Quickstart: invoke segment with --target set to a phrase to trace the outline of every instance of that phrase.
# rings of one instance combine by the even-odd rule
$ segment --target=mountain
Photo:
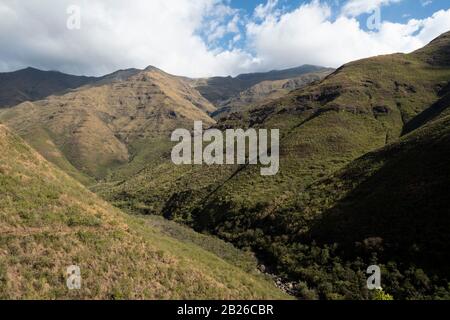
[[[151,66],[144,70],[132,69],[123,70],[98,78],[89,78],[90,83],[63,93],[51,95],[42,100],[25,102],[0,113],[0,121],[10,127],[48,159],[80,181],[88,185],[93,184],[97,180],[111,180],[125,179],[144,168],[149,163],[159,163],[164,160],[172,145],[167,138],[175,128],[191,128],[194,120],[202,120],[206,127],[215,124],[215,120],[210,117],[216,113],[216,108],[208,101],[192,86],[193,80],[168,74]],[[305,66],[298,68],[266,73],[241,75],[236,78],[242,84],[254,83],[260,80],[281,78],[316,70],[322,70],[316,73],[308,73],[298,78],[269,83],[260,83],[241,97],[250,95],[248,102],[274,98],[295,87],[314,80],[325,75],[329,70],[310,66]],[[245,103],[242,99],[231,102],[237,108]],[[33,69],[33,71],[45,77],[47,73]],[[53,72],[47,76],[53,78]]]
[[[205,99],[185,81],[153,67],[144,70],[124,70],[102,78],[93,83],[61,95],[54,95],[39,101],[23,103],[0,114],[0,121],[18,133],[49,160],[84,183],[90,183],[91,178],[99,179],[104,178],[114,169],[128,165],[124,170],[136,171],[149,161],[157,161],[161,153],[168,149],[170,133],[177,128],[191,127],[194,120],[201,120],[207,125],[216,122],[207,114],[215,110],[214,106]]]
[[[402,262],[412,264],[447,277],[446,267],[439,262],[450,260],[450,235],[447,231],[450,226],[450,200],[446,193],[447,185],[450,180],[450,171],[445,163],[450,153],[450,116],[444,116],[420,128],[396,142],[378,150],[369,153],[353,162],[327,179],[312,185],[307,191],[314,194],[314,198],[326,198],[330,201],[321,208],[320,217],[313,223],[309,236],[319,242],[339,242],[349,252],[357,252],[353,245],[366,239],[377,237],[380,246],[386,251],[382,253],[392,259],[401,257]]]
[[[445,162],[450,154],[450,116],[444,116],[403,137],[399,141],[367,154],[330,176],[310,185],[290,203],[275,213],[279,219],[275,222],[289,238],[283,241],[304,245],[281,251],[273,250],[273,259],[284,259],[283,269],[298,278],[307,279],[309,287],[325,287],[327,282],[341,285],[338,290],[356,298],[357,273],[363,274],[369,264],[377,264],[382,268],[382,287],[397,299],[450,299],[448,268],[444,262],[449,260],[450,236],[447,231],[450,226],[450,201],[446,192],[450,177],[450,171]],[[330,288],[320,293],[332,297]],[[315,268],[304,268],[309,263],[321,267]],[[281,247],[281,241],[271,247]],[[307,250],[315,250],[314,256]]]
[[[422,60],[425,61],[432,66],[439,67],[443,66],[448,67],[450,63],[450,33],[448,32],[443,34],[439,37],[435,39],[427,46],[415,52],[415,56]]]
[[[168,230],[176,230],[164,223],[129,216],[102,200],[66,174],[48,162],[21,139],[0,125],[0,263],[0,298],[5,299],[253,299],[285,299],[289,298],[258,272],[254,260],[220,241],[177,228],[177,238],[184,237],[183,242],[168,235]],[[81,290],[69,290],[66,286],[66,269],[72,265],[77,265],[81,272]],[[213,252],[220,252],[220,257]]]
[[[292,78],[288,78],[280,80],[269,80],[263,81],[227,100],[219,103],[218,110],[212,113],[212,116],[217,119],[225,117],[233,113],[240,113],[245,109],[249,109],[253,106],[266,102],[280,98],[286,95],[291,91],[301,88],[311,83],[316,82],[321,80],[333,72],[335,69],[324,69],[322,70],[304,74],[300,76]]]
[[[98,79],[94,77],[75,76],[53,71],[43,71],[32,68],[27,68],[18,71],[6,73],[0,73],[0,108],[10,107],[26,101],[34,101],[39,100],[51,95],[62,93],[70,89],[74,89],[93,82]]]
[[[22,136],[49,160],[80,181],[90,185],[97,182],[91,189],[128,213],[161,215],[168,219],[186,224],[198,231],[213,234],[243,249],[253,251],[266,270],[281,277],[298,297],[309,299],[369,299],[375,296],[366,289],[366,267],[377,263],[382,269],[383,289],[397,299],[450,298],[450,288],[444,262],[448,257],[448,205],[445,192],[449,174],[443,167],[448,155],[448,132],[450,73],[449,55],[450,33],[446,33],[415,53],[380,56],[348,63],[323,79],[297,89],[283,91],[283,86],[295,77],[292,73],[272,72],[269,80],[267,74],[245,75],[234,78],[189,79],[171,76],[153,67],[143,70],[123,70],[112,76],[61,95],[34,102],[27,102],[0,113],[0,120]],[[262,177],[258,166],[242,165],[212,166],[176,166],[171,161],[169,135],[174,128],[192,128],[194,120],[202,120],[206,127],[227,128],[275,128],[280,130],[280,171],[276,176]],[[211,119],[217,107],[227,99],[237,104],[233,111]],[[164,225],[163,232],[182,238],[182,231]],[[155,226],[163,222],[146,218],[143,223]]]
[[[447,257],[448,204],[440,190],[449,183],[446,171],[441,168],[447,158],[445,120],[439,128],[425,129],[448,116],[448,98],[450,79],[449,55],[450,32],[441,36],[422,49],[410,54],[394,54],[365,59],[344,65],[322,81],[293,91],[279,99],[256,105],[218,120],[218,128],[275,128],[280,130],[280,173],[271,177],[262,177],[258,166],[175,166],[169,161],[149,165],[131,178],[98,186],[95,190],[117,205],[131,212],[163,215],[167,218],[186,223],[197,230],[210,232],[243,248],[251,248],[270,269],[293,283],[298,296],[306,298],[348,299],[366,299],[371,297],[365,286],[367,265],[380,264],[387,280],[385,290],[396,298],[444,298],[449,296],[449,276],[423,262],[436,263],[437,257]],[[371,152],[388,155],[382,161],[364,162],[360,157],[371,157]],[[427,158],[419,153],[427,143],[438,148]],[[359,175],[369,175],[379,171],[379,179],[358,180]],[[428,190],[435,193],[436,204],[427,201]],[[433,251],[424,243],[428,236],[436,247]],[[360,173],[354,177],[345,172],[351,172],[356,166]],[[395,253],[415,251],[409,258]],[[351,244],[358,245],[359,251],[349,250]],[[418,134],[427,136],[417,144]],[[441,169],[444,175],[433,183]],[[325,181],[338,181],[330,187]],[[354,195],[347,199],[345,190]],[[408,219],[417,221],[407,226]],[[336,204],[330,215],[325,214]],[[417,205],[417,210],[406,210]]]
[[[218,77],[195,79],[191,80],[192,85],[207,99],[216,105],[233,97],[238,95],[242,92],[259,83],[265,81],[272,81],[289,79],[298,77],[308,73],[324,71],[326,68],[308,65],[304,65],[299,67],[283,70],[274,70],[269,72],[257,73],[242,74],[235,77]]]

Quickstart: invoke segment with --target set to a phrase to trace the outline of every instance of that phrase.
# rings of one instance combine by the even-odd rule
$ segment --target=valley
[[[450,35],[446,34],[431,43],[428,47],[408,55],[398,54],[367,59],[346,64],[321,82],[294,91],[279,99],[267,102],[220,119],[215,128],[280,128],[280,173],[273,177],[260,177],[258,168],[246,166],[174,166],[169,162],[156,166],[150,166],[128,180],[97,187],[93,189],[117,205],[131,212],[161,214],[167,218],[187,224],[200,231],[213,233],[241,248],[252,249],[264,263],[287,280],[296,282],[297,295],[304,298],[341,299],[367,299],[371,294],[363,288],[365,267],[376,262],[382,266],[388,280],[385,290],[396,298],[430,298],[440,291],[446,297],[447,275],[427,267],[432,258],[428,250],[415,243],[414,249],[406,249],[413,240],[407,237],[407,231],[401,224],[393,223],[405,215],[402,207],[383,207],[373,214],[373,219],[379,216],[386,231],[374,227],[372,220],[361,220],[351,217],[352,227],[346,230],[343,223],[322,222],[330,228],[323,231],[320,220],[333,205],[333,195],[316,191],[326,187],[321,184],[353,164],[366,154],[386,148],[400,140],[414,148],[416,139],[406,140],[406,129],[435,110],[434,122],[444,117],[448,106],[445,89],[450,79],[450,71],[446,64],[436,65],[423,52],[439,56],[447,51]],[[363,195],[373,202],[359,206],[359,211],[365,212],[386,201],[386,196],[372,194],[371,184]],[[406,206],[407,200],[400,197],[401,185],[397,191],[391,191],[399,206]],[[436,213],[440,217],[431,220],[447,219],[449,213],[444,204]],[[407,259],[392,247],[419,252]],[[405,181],[409,173],[398,170],[391,174],[401,181]],[[427,280],[427,288],[416,291],[414,283]],[[333,194],[342,192],[343,182],[331,186]],[[336,234],[352,234],[351,246]],[[433,158],[446,161],[444,148]],[[440,246],[435,255],[443,257],[448,249]],[[426,203],[425,199],[419,210],[428,218]],[[326,237],[326,241],[318,242],[327,231],[336,237]],[[349,181],[356,187],[360,182],[356,178]],[[413,161],[406,158],[405,167]],[[428,180],[420,181],[424,188]],[[363,234],[354,230],[369,230]],[[429,230],[440,229],[437,224]],[[394,232],[398,237],[387,237]],[[423,221],[418,217],[414,217],[414,221]],[[398,278],[391,278],[393,274],[399,274]],[[420,134],[413,130],[409,135]]]
[[[24,96],[0,96],[5,108],[0,111],[2,154],[0,170],[2,198],[2,250],[5,262],[0,265],[0,291],[8,297],[20,296],[58,298],[65,295],[56,274],[62,263],[92,261],[97,254],[101,259],[89,266],[88,288],[75,298],[160,298],[264,298],[287,299],[291,297],[276,288],[271,279],[256,271],[258,267],[290,284],[290,292],[300,299],[376,299],[375,294],[365,287],[367,265],[378,264],[383,272],[383,292],[397,299],[450,299],[450,279],[446,272],[449,248],[450,211],[447,190],[450,174],[446,163],[450,153],[449,132],[450,33],[445,33],[423,48],[409,54],[384,55],[347,63],[336,70],[308,65],[292,69],[227,77],[196,79],[174,76],[154,67],[125,70],[100,78],[78,79],[79,83]],[[175,144],[169,137],[176,128],[191,132],[195,121],[202,122],[204,129],[274,129],[280,132],[279,173],[266,177],[260,174],[264,166],[245,163],[221,165],[173,164],[170,153]],[[105,280],[96,285],[93,279],[99,277]],[[115,260],[111,271],[105,263]],[[109,274],[123,275],[109,280]]]
[[[192,231],[171,227],[163,222],[151,222],[147,219],[128,215],[115,208],[89,191],[85,187],[52,164],[48,162],[21,139],[4,127],[0,125],[0,188],[2,196],[0,200],[0,298],[5,299],[208,299],[214,298],[229,299],[245,298],[256,299],[290,299],[287,295],[278,290],[271,282],[258,272],[253,258],[220,241],[196,234]],[[74,264],[81,268],[82,283],[81,290],[67,290],[64,276],[65,268]],[[178,239],[183,234],[182,242],[170,235],[168,230],[177,230]],[[222,257],[216,256],[215,251],[220,253]]]

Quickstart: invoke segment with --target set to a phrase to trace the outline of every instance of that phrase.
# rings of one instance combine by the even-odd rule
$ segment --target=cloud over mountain
[[[450,10],[437,12],[433,16],[423,20],[410,19],[407,24],[393,23],[381,20],[380,30],[370,31],[364,30],[356,18],[341,15],[334,19],[332,10],[329,6],[318,1],[314,1],[282,15],[275,14],[269,15],[260,23],[251,22],[247,26],[247,34],[249,41],[261,64],[268,68],[281,68],[294,65],[300,61],[307,63],[335,67],[350,61],[375,55],[399,52],[410,52],[423,46],[440,34],[450,29]],[[359,8],[360,13],[365,12],[370,6],[365,9]]]
[[[27,66],[32,66],[44,69],[55,69],[70,73],[94,75],[104,74],[122,68],[136,67],[141,68],[152,64],[172,73],[190,76],[233,75],[244,72],[290,67],[305,64],[315,64],[336,67],[350,60],[380,54],[400,51],[409,52],[422,46],[441,33],[450,29],[450,10],[442,10],[423,20],[410,19],[406,24],[383,21],[379,31],[366,31],[355,16],[379,5],[387,5],[395,1],[375,0],[371,2],[354,0],[346,2],[339,13],[323,1],[307,1],[295,8],[288,9],[281,7],[277,1],[271,0],[256,7],[255,12],[245,12],[240,8],[232,8],[228,0],[200,0],[196,1],[180,0],[135,0],[131,5],[123,1],[115,0],[108,1],[38,0],[22,1],[7,0],[0,2],[0,71],[9,71]],[[81,8],[81,30],[69,30],[66,26],[68,17],[67,8],[74,3]]]

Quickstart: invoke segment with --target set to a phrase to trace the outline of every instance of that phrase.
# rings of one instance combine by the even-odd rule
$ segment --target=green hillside
[[[286,95],[291,91],[304,87],[314,82],[318,82],[333,72],[335,70],[333,69],[324,68],[317,71],[303,74],[297,77],[278,80],[268,80],[260,82],[232,97],[226,100],[216,104],[218,110],[214,111],[211,115],[216,119],[221,119],[233,113],[239,113],[254,106],[273,100],[280,98]]]
[[[312,293],[304,288],[315,288],[314,293],[326,298],[347,297],[359,299],[367,297],[363,276],[368,265],[377,264],[382,267],[383,289],[398,299],[450,299],[450,279],[446,262],[450,259],[449,252],[450,202],[447,190],[450,172],[446,163],[450,152],[450,117],[446,116],[383,148],[369,153],[328,177],[313,183],[282,207],[276,210],[253,227],[256,231],[259,226],[266,239],[249,238],[247,232],[241,236],[245,241],[257,243],[266,260],[276,266],[277,270],[288,278],[301,279],[300,293],[307,296]],[[225,224],[218,229],[219,234],[229,234],[233,232]]]
[[[271,282],[256,271],[256,262],[253,257],[217,240],[186,231],[177,231],[178,238],[183,235],[183,243],[171,236],[169,231],[177,227],[126,215],[87,190],[79,183],[48,162],[23,141],[4,127],[0,127],[0,298],[27,299],[230,299],[284,299],[289,297],[277,289]],[[77,265],[81,268],[82,282],[81,290],[69,291],[66,286],[66,268],[71,265]]]
[[[118,205],[132,212],[147,214],[161,214],[168,218],[184,222],[199,230],[211,232],[241,247],[253,249],[262,260],[287,279],[296,281],[298,296],[313,298],[368,298],[369,294],[365,288],[365,268],[376,258],[350,254],[340,247],[355,240],[345,238],[343,232],[348,230],[360,242],[373,236],[352,231],[368,218],[354,219],[347,216],[358,210],[370,212],[375,216],[386,209],[380,220],[386,231],[375,238],[397,233],[399,238],[390,238],[400,251],[410,249],[413,231],[396,220],[410,207],[399,194],[396,206],[377,210],[373,202],[383,203],[385,194],[373,194],[371,201],[354,203],[355,209],[335,217],[349,220],[347,230],[333,224],[317,222],[323,211],[335,202],[331,195],[311,192],[313,187],[326,189],[322,182],[354,164],[355,160],[375,150],[398,143],[414,146],[414,140],[398,140],[407,133],[418,134],[418,128],[445,116],[447,109],[450,70],[448,57],[450,36],[448,32],[424,48],[411,54],[398,54],[376,57],[347,64],[319,83],[294,91],[281,99],[251,108],[239,114],[233,114],[217,123],[218,128],[241,127],[257,127],[281,129],[280,172],[274,177],[261,177],[256,166],[225,166],[221,167],[189,166],[176,167],[169,162],[152,164],[131,178],[97,186],[95,190]],[[394,262],[388,276],[399,274],[387,287],[396,298],[414,298],[445,297],[448,293],[448,282],[444,276],[419,264],[426,258],[407,259],[384,248],[386,255],[379,260]],[[443,228],[431,222],[426,236],[434,232],[440,244],[434,256],[444,256],[442,242],[447,239]],[[393,179],[398,182],[397,188],[414,188],[413,181],[407,179],[411,171],[392,171]],[[447,158],[440,148],[433,156],[436,162]],[[295,204],[305,198],[309,201],[305,209]],[[441,206],[435,215],[444,215],[445,206]],[[331,228],[335,228],[330,237],[322,237]],[[396,189],[390,189],[391,197],[397,197]],[[339,194],[341,185],[330,188]],[[424,176],[419,182],[426,186],[428,182]],[[430,279],[428,287],[418,282]],[[366,187],[370,190],[377,187],[370,184]],[[415,166],[412,161],[402,166]],[[378,235],[379,228],[370,229]],[[448,177],[443,176],[443,183],[448,182]]]
[[[356,251],[354,244],[377,236],[380,247],[373,251],[381,250],[380,257],[396,258],[406,265],[410,264],[448,279],[446,260],[450,260],[450,234],[446,231],[450,226],[450,201],[447,190],[447,185],[450,179],[450,170],[446,164],[450,151],[450,117],[446,116],[429,124],[406,136],[398,142],[364,156],[331,177],[309,187],[308,194],[320,203],[304,202],[308,206],[320,208],[321,213],[311,226],[309,237],[321,243],[339,242],[348,253]],[[300,207],[296,210],[305,211],[307,207]],[[328,204],[319,200],[328,198]]]
[[[282,72],[247,75],[234,78],[198,79],[194,81],[169,75],[155,68],[120,72],[110,79],[41,101],[24,103],[0,113],[0,121],[19,134],[48,160],[104,198],[135,217],[129,217],[105,203],[40,158],[45,168],[34,167],[36,160],[26,158],[30,147],[11,148],[11,154],[5,153],[4,164],[4,237],[11,233],[14,238],[3,240],[6,263],[2,267],[8,294],[65,297],[50,270],[62,269],[64,260],[90,261],[87,283],[94,285],[93,276],[101,275],[105,287],[81,293],[79,297],[126,297],[220,297],[278,297],[283,295],[254,271],[258,263],[282,278],[298,297],[310,299],[365,299],[376,298],[366,288],[366,268],[372,264],[382,265],[384,291],[398,299],[449,298],[450,287],[446,267],[448,256],[448,203],[445,191],[450,178],[444,161],[448,160],[450,72],[450,33],[446,33],[416,52],[375,57],[346,64],[320,82],[249,105],[243,104],[215,122],[210,115],[216,108],[199,94],[203,85],[221,101],[220,95],[241,93],[244,83],[263,95],[269,92],[261,80],[287,76]],[[177,127],[192,128],[194,120],[202,120],[205,125],[220,128],[274,128],[280,130],[280,171],[276,176],[262,177],[258,166],[243,165],[211,166],[175,166],[170,159],[170,132]],[[219,240],[196,233],[160,218],[145,216],[158,215],[187,225],[198,231],[212,234],[244,250],[246,254]],[[163,274],[161,290],[146,291],[147,285],[158,289],[158,283],[147,283],[149,275],[158,274],[155,268]],[[151,256],[152,263],[142,264],[151,250],[169,255],[168,259]],[[5,150],[16,140],[21,147],[24,143],[14,137],[6,140]],[[36,274],[41,284],[26,285]],[[109,281],[105,274],[124,274]],[[105,258],[96,264],[94,257],[100,253]],[[117,261],[112,271],[104,262]],[[40,261],[48,256],[52,257],[51,262]],[[48,249],[49,255],[39,254]]]
[[[251,127],[279,128],[282,136],[280,155],[280,173],[273,177],[260,177],[259,168],[251,167],[240,168],[229,166],[221,168],[192,166],[175,167],[169,162],[158,165],[152,164],[131,179],[121,182],[113,192],[115,198],[136,202],[159,199],[165,202],[171,198],[183,197],[183,201],[170,210],[188,212],[180,204],[192,206],[192,202],[202,202],[208,196],[211,203],[217,203],[226,198],[231,203],[231,207],[256,207],[275,199],[279,202],[295,194],[311,183],[341,168],[352,160],[399,138],[409,123],[413,123],[443,98],[442,94],[450,78],[450,68],[432,66],[420,58],[418,54],[404,55],[397,54],[358,61],[344,66],[320,83],[294,92],[279,100],[249,110],[238,117],[234,115],[218,123],[219,127]],[[108,192],[115,186],[108,185]],[[174,194],[175,190],[180,190],[180,194]],[[161,188],[151,187],[158,184]],[[199,183],[188,183],[195,180]]]
[[[82,182],[88,184],[95,180],[108,178],[110,175],[127,176],[140,170],[146,163],[157,161],[165,151],[169,149],[168,138],[174,129],[190,126],[194,120],[201,120],[207,125],[216,122],[206,114],[215,110],[214,106],[205,99],[185,81],[178,77],[170,75],[154,67],[149,67],[144,70],[124,70],[104,77],[96,83],[82,87],[62,95],[54,95],[35,102],[26,102],[0,113],[0,122],[6,125],[17,133],[49,160]]]

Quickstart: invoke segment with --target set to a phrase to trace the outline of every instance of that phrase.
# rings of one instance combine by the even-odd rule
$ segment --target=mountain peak
[[[145,71],[149,71],[162,72],[162,70],[154,66],[150,65],[143,70]]]
[[[73,76],[70,74],[65,74],[59,71],[55,70],[43,70],[33,67],[29,66],[29,67],[24,68],[13,72],[11,73],[23,73],[42,74],[47,74],[54,73],[61,74],[69,76]]]
[[[423,48],[418,50],[413,53],[415,55],[420,59],[434,66],[450,66],[450,31],[445,33],[444,33],[430,42],[428,45]]]
[[[45,72],[45,71],[32,67],[28,67],[21,69],[11,72],[14,73],[41,73]]]
[[[30,66],[28,67],[27,67],[21,70],[26,71],[42,71],[38,69]]]

